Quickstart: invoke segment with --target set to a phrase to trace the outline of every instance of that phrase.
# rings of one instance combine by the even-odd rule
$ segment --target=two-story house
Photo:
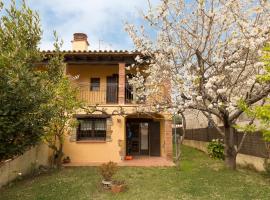
[[[89,51],[88,46],[87,35],[80,33],[75,33],[72,43],[72,51],[63,51],[65,57],[66,67],[66,74],[79,77],[73,82],[79,89],[79,94],[78,98],[84,101],[91,111],[79,110],[73,115],[79,120],[79,126],[71,135],[67,135],[64,147],[65,156],[69,156],[72,163],[78,163],[105,162],[109,161],[120,162],[127,155],[160,156],[172,160],[172,137],[171,116],[163,113],[144,113],[138,112],[138,108],[142,102],[135,101],[133,88],[127,83],[127,78],[130,74],[126,70],[126,66],[131,65],[134,61],[139,52],[117,51]],[[54,52],[47,51],[46,54],[50,54]],[[169,87],[164,89],[168,91]]]

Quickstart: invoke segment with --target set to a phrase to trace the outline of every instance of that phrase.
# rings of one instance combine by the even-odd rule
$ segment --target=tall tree
[[[187,109],[193,109],[201,111],[218,129],[219,133],[224,137],[225,147],[225,162],[228,168],[236,169],[236,158],[239,148],[235,145],[234,126],[243,111],[238,105],[240,100],[250,107],[269,95],[270,87],[268,83],[258,81],[257,76],[265,74],[264,64],[260,61],[263,46],[270,38],[270,28],[269,24],[270,12],[270,1],[260,0],[198,0],[194,1],[174,0],[163,0],[157,7],[149,6],[149,10],[144,17],[149,26],[143,25],[138,29],[133,25],[127,24],[126,29],[133,40],[136,47],[143,55],[136,58],[138,64],[148,63],[149,67],[145,70],[143,74],[139,72],[130,82],[135,87],[140,89],[137,95],[151,96],[155,93],[158,87],[146,87],[142,89],[146,83],[152,85],[166,81],[170,81],[173,93],[169,107],[180,110]],[[223,123],[224,129],[219,128],[215,118]],[[168,109],[168,105],[159,105],[164,107]]]
[[[1,15],[0,22],[0,161],[21,154],[30,147],[35,145],[39,142],[41,137],[44,132],[44,126],[48,125],[51,115],[48,103],[52,97],[52,93],[49,89],[48,84],[49,77],[47,72],[36,70],[35,63],[40,61],[42,57],[39,50],[38,45],[41,39],[41,35],[40,22],[38,14],[34,12],[22,1],[21,6],[16,5],[15,0],[12,0],[10,7],[5,7],[1,0],[0,5],[0,11]]]
[[[55,48],[55,52],[53,56],[49,58],[49,62],[46,68],[51,78],[50,87],[54,95],[50,102],[50,108],[52,113],[52,117],[49,124],[45,130],[44,140],[53,151],[54,159],[54,164],[57,168],[61,168],[62,164],[62,159],[64,155],[63,150],[64,143],[66,135],[69,134],[73,127],[77,126],[77,120],[73,116],[78,109],[82,107],[82,103],[77,99],[77,89],[72,83],[72,77],[65,76],[65,70],[66,66],[64,62],[64,57],[60,50],[61,45],[62,44],[58,42],[58,38],[56,36]]]

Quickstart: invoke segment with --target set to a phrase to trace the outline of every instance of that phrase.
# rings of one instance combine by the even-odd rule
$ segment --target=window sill
[[[78,140],[80,141],[76,141],[76,143],[106,143],[106,140]]]

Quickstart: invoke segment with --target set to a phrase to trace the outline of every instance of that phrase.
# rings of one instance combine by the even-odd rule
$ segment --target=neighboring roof
[[[117,64],[120,62],[124,62],[128,64],[134,63],[135,60],[134,60],[137,55],[140,55],[140,52],[136,51],[118,50],[120,51],[114,50],[116,51],[108,50],[110,51],[105,50],[101,50],[97,51],[96,50],[84,51],[70,51],[72,50],[65,51],[65,50],[61,52],[63,53],[65,58],[65,62],[66,62],[70,64],[106,64]],[[50,51],[41,51],[46,55],[52,55],[57,52],[56,51],[52,51],[48,50]],[[46,62],[46,58],[44,61]]]

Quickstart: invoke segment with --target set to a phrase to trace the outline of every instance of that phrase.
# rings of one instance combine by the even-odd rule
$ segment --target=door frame
[[[139,123],[137,124],[144,123],[148,123],[148,152],[145,154],[142,153],[141,146],[141,133],[139,128],[139,154],[135,154],[133,155],[145,156],[143,155],[150,156],[151,156],[151,146],[150,129],[151,123],[159,123],[159,154],[157,155],[152,155],[155,156],[161,156],[161,122],[159,121],[154,121],[153,119],[145,118],[127,118],[125,125],[127,126],[128,123]],[[128,155],[128,145],[127,128],[126,129],[125,135],[126,141],[126,155]]]

